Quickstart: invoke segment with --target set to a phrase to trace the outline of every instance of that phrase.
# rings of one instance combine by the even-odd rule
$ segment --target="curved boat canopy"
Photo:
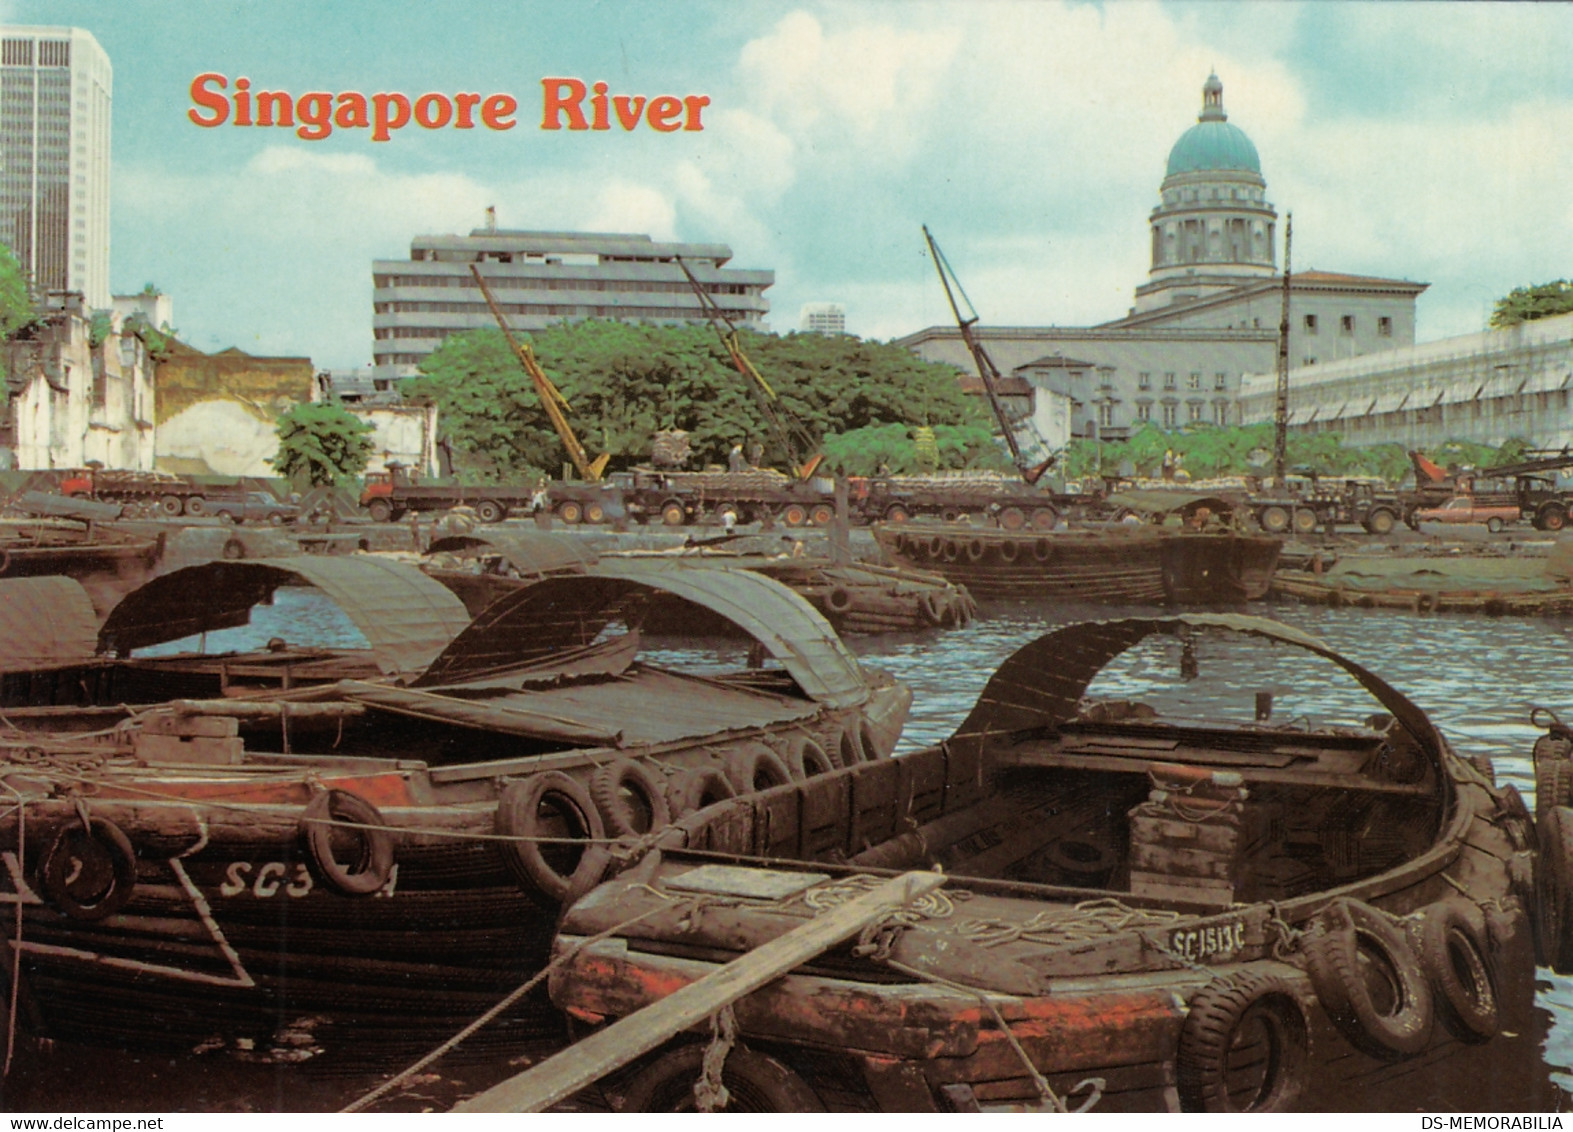
[[[377,557],[310,555],[285,558],[211,562],[163,574],[128,595],[111,612],[98,635],[99,652],[126,654],[132,650],[210,631],[248,624],[252,607],[269,600],[278,586],[301,581],[324,592],[365,636],[377,666],[388,675],[422,671],[470,621],[464,605],[446,588],[411,565]]]
[[[86,590],[74,579],[63,576],[41,576],[0,580],[0,671],[21,671],[92,659],[97,638],[97,618]]]
[[[581,575],[548,578],[497,600],[444,650],[417,682],[418,686],[458,683],[526,664],[560,650],[588,645],[640,592],[658,592],[682,598],[726,618],[760,643],[812,700],[833,707],[853,706],[866,700],[869,691],[859,664],[821,615],[803,598],[779,582],[756,573],[680,562],[647,561],[602,561]]]
[[[1225,629],[1289,643],[1332,661],[1351,674],[1408,731],[1432,760],[1441,758],[1442,738],[1423,710],[1375,674],[1338,653],[1315,637],[1269,619],[1245,615],[1197,614],[1151,619],[1132,619],[1074,624],[1047,634],[1025,646],[1001,663],[971,712],[951,740],[983,740],[989,735],[1059,725],[1072,718],[1091,680],[1117,656],[1154,634],[1172,634],[1182,627]]]
[[[578,572],[595,564],[598,556],[578,538],[541,531],[488,531],[484,534],[479,533],[446,537],[430,543],[427,554],[447,553],[459,556],[472,556],[489,553],[498,553],[524,578],[564,572]]]

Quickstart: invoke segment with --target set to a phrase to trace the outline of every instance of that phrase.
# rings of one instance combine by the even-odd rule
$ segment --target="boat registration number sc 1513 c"
[[[1188,960],[1200,960],[1208,957],[1231,954],[1243,949],[1245,941],[1245,925],[1242,919],[1227,924],[1177,930],[1172,933],[1170,940],[1170,950]]]

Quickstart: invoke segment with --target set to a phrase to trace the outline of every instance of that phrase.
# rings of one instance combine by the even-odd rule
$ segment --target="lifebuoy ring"
[[[350,791],[331,789],[317,794],[309,801],[302,815],[301,828],[309,855],[319,874],[334,888],[346,895],[368,895],[381,889],[390,877],[394,861],[393,837],[386,829],[366,828],[386,825],[385,819],[373,804]],[[334,850],[335,823],[352,823],[336,827],[340,840],[354,839],[354,859],[347,864],[339,861]]]
[[[600,814],[583,786],[560,771],[542,771],[507,785],[496,810],[496,832],[512,840],[501,843],[501,855],[510,872],[521,884],[558,905],[592,885],[606,866],[607,855],[593,851],[595,842],[604,838],[605,830]]]
[[[788,784],[792,781],[792,775],[786,763],[774,752],[762,744],[750,743],[728,754],[725,761],[725,774],[737,794],[748,794]]]
[[[793,778],[800,781],[833,771],[836,767],[834,762],[821,745],[812,739],[806,737],[789,748],[785,760]]]
[[[724,1111],[794,1113],[826,1111],[824,1104],[802,1076],[782,1062],[739,1043],[730,1048],[719,1072],[727,1097]],[[625,1087],[623,1112],[697,1112],[694,1084],[703,1074],[707,1045],[690,1042],[668,1050],[639,1070]]]
[[[41,860],[38,880],[43,893],[55,907],[73,919],[97,921],[116,913],[132,899],[136,881],[136,857],[128,837],[112,822],[103,818],[70,821],[61,827]]]
[[[1302,1091],[1309,1051],[1309,1022],[1290,984],[1280,976],[1247,967],[1236,973],[1214,979],[1192,998],[1179,1037],[1175,1083],[1184,1112],[1273,1112],[1291,1109]]]
[[[664,781],[646,765],[631,759],[618,759],[599,768],[590,780],[590,796],[601,816],[606,832],[613,837],[644,835],[670,824],[671,816]]]
[[[1356,899],[1338,898],[1322,912],[1303,942],[1308,971],[1317,997],[1335,1025],[1356,1048],[1377,1057],[1392,1060],[1420,1052],[1429,1040],[1434,1010],[1432,997],[1416,956],[1399,928],[1384,914]],[[1379,1004],[1372,992],[1373,980],[1385,982],[1388,992]]]
[[[1039,538],[1035,540],[1033,549],[1036,560],[1040,562],[1047,562],[1052,558],[1053,552],[1052,544],[1048,538]]]
[[[669,792],[669,801],[674,818],[687,816],[705,808],[733,798],[737,794],[731,782],[718,766],[710,765],[694,769],[678,777],[671,785]]]
[[[1020,546],[1016,540],[1003,540],[998,547],[998,553],[1001,561],[1005,563],[1014,563],[1019,558]]]
[[[1484,940],[1486,924],[1479,908],[1452,897],[1423,909],[1418,937],[1420,963],[1437,998],[1441,1020],[1450,1033],[1467,1044],[1488,1041],[1499,1032],[1500,1020],[1495,975]]]
[[[840,614],[849,611],[854,603],[850,590],[842,586],[838,586],[831,589],[826,596],[826,606],[832,612]]]

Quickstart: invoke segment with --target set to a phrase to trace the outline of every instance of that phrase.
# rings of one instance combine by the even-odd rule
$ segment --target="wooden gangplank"
[[[782,936],[743,955],[714,972],[628,1016],[533,1067],[455,1106],[455,1112],[539,1112],[575,1093],[733,1003],[946,883],[945,875],[933,872],[908,872],[827,911]]]

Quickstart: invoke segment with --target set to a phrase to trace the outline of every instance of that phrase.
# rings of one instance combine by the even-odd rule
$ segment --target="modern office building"
[[[1003,373],[1071,396],[1074,435],[1122,439],[1148,422],[1170,429],[1191,424],[1238,424],[1241,376],[1275,367],[1283,288],[1276,264],[1278,213],[1268,200],[1257,149],[1242,129],[1226,120],[1222,84],[1214,74],[1206,80],[1199,119],[1171,147],[1156,206],[1147,217],[1152,256],[1148,280],[1135,289],[1135,302],[1125,317],[1089,327],[979,325],[973,329]],[[1427,284],[1311,269],[1291,276],[1290,364],[1313,366],[1414,344],[1416,299]],[[899,340],[927,360],[944,361],[970,371],[973,362],[954,325],[924,329]]]
[[[80,291],[89,309],[109,309],[111,64],[93,34],[79,28],[48,26],[4,26],[0,28],[0,239],[10,247],[38,291]]]
[[[826,302],[815,302],[802,305],[800,313],[799,331],[833,336],[845,334],[845,308],[842,304]]]
[[[557,322],[594,318],[655,323],[702,322],[708,317],[682,269],[685,264],[717,306],[734,325],[761,329],[770,305],[763,292],[774,283],[774,271],[727,268],[732,249],[724,244],[661,243],[645,235],[501,230],[490,224],[465,236],[419,236],[412,241],[409,260],[374,260],[374,375],[379,378],[407,376],[450,335],[496,324],[469,269],[476,264],[513,329],[526,331],[542,329]]]

